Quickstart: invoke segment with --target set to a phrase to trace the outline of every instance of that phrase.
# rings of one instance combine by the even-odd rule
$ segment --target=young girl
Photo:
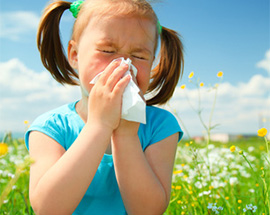
[[[168,112],[152,105],[165,103],[170,99],[181,75],[183,63],[182,44],[176,32],[165,27],[161,27],[151,6],[144,0],[88,0],[71,3],[63,1],[56,1],[48,5],[41,19],[38,31],[38,46],[43,64],[57,81],[63,84],[80,85],[82,92],[82,96],[80,100],[44,114],[37,118],[26,133],[26,145],[35,162],[31,167],[30,180],[30,198],[32,206],[36,214],[56,215],[67,214],[119,215],[124,214],[146,215],[151,214],[158,215],[163,213],[169,204],[170,196],[171,178],[177,144],[183,134],[174,116]],[[146,101],[146,125],[121,119],[122,94],[132,77],[124,76],[128,69],[128,65],[121,65],[119,60],[112,61],[121,57],[125,59],[130,58],[137,71],[137,76],[132,78],[137,83],[142,95],[148,92],[155,93],[152,98]],[[71,10],[76,18],[73,29],[73,34],[68,46],[68,58],[65,57],[59,34],[59,22],[63,13],[67,9]],[[159,38],[161,38],[161,45],[158,65],[151,71]],[[99,72],[101,74],[96,84],[88,84]]]

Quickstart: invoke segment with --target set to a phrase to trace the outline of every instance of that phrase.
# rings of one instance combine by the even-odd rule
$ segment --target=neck
[[[76,104],[75,108],[77,112],[80,117],[84,122],[85,123],[87,122],[88,110],[88,97],[87,97],[83,95],[82,96],[82,97],[80,101]]]

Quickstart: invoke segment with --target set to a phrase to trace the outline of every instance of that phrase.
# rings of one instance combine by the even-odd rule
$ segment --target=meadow
[[[266,145],[264,139],[260,137],[255,137],[247,139],[240,139],[236,142],[230,142],[225,144],[217,142],[209,143],[209,153],[207,157],[207,151],[204,143],[197,143],[192,140],[182,140],[178,146],[175,165],[173,175],[171,198],[170,204],[165,215],[200,214],[269,214],[269,201],[270,177],[269,164],[266,158]],[[5,143],[8,148],[6,152],[3,145],[0,148],[1,157],[0,158],[0,191],[1,195],[0,200],[0,214],[34,214],[29,201],[28,187],[29,179],[29,167],[32,161],[29,157],[23,139],[13,139],[10,132],[5,139]]]
[[[169,206],[164,215],[209,215],[213,214],[236,215],[247,215],[251,214],[266,215],[270,215],[270,165],[269,142],[266,137],[267,135],[267,129],[263,128],[258,130],[258,136],[246,138],[240,137],[236,140],[225,143],[211,141],[211,132],[217,125],[212,125],[212,121],[216,100],[218,88],[218,84],[211,88],[215,91],[209,119],[207,123],[203,120],[200,104],[200,96],[198,98],[198,109],[191,105],[205,129],[205,139],[201,142],[196,142],[191,138],[182,140],[178,144],[174,169],[172,178],[171,197]],[[7,133],[0,144],[0,214],[20,215],[21,214],[34,214],[29,201],[28,187],[29,181],[29,166],[34,162],[29,156],[23,138],[13,138],[11,133]],[[198,89],[198,95],[200,95],[200,90],[205,84],[198,80],[194,83]],[[194,73],[190,73],[189,77],[191,85]],[[222,78],[223,72],[218,72],[218,78]],[[185,84],[180,87],[185,90]]]

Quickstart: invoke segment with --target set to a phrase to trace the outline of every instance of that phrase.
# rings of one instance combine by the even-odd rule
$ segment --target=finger
[[[101,75],[99,79],[101,81],[99,82],[104,84],[106,83],[109,76],[113,73],[116,68],[120,66],[121,60],[122,59],[115,59],[117,60],[113,60],[105,69]]]
[[[110,76],[111,77],[108,77],[107,83],[106,83],[109,88],[109,89],[113,90],[114,87],[124,75],[128,70],[129,66],[126,64],[122,64],[120,67],[116,68]]]
[[[118,81],[113,90],[113,92],[117,95],[123,95],[125,89],[132,78],[131,75],[126,75],[126,76],[122,78],[122,79]]]

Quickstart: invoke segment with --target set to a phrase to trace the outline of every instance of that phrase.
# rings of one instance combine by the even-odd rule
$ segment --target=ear
[[[69,63],[73,69],[78,69],[78,51],[77,44],[74,40],[70,40],[69,42],[68,49],[68,59]]]

